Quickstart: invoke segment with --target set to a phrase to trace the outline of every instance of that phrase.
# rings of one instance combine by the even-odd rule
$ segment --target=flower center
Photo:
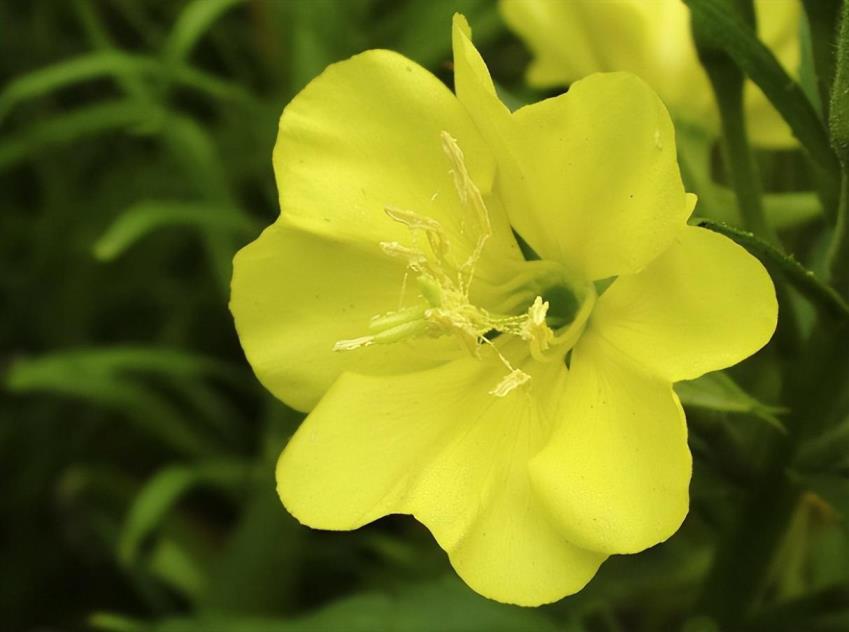
[[[490,393],[501,398],[532,379],[527,373],[512,366],[493,340],[501,336],[514,336],[526,342],[532,357],[541,362],[561,360],[582,333],[595,301],[594,286],[576,287],[569,283],[559,265],[550,261],[527,261],[512,280],[496,289],[500,298],[488,309],[471,301],[470,293],[477,265],[492,231],[489,214],[480,192],[468,174],[462,152],[455,139],[442,131],[442,145],[450,163],[454,184],[466,216],[462,218],[465,230],[476,238],[465,260],[455,261],[447,232],[437,220],[412,211],[389,207],[384,209],[389,218],[406,226],[411,235],[411,246],[395,242],[381,242],[380,246],[387,255],[405,260],[407,269],[402,286],[402,305],[410,276],[414,278],[420,296],[414,305],[374,316],[369,323],[369,333],[357,338],[339,341],[333,346],[335,351],[349,351],[375,344],[388,344],[415,337],[453,335],[470,354],[480,358],[480,349],[486,345],[493,350],[508,372]]]

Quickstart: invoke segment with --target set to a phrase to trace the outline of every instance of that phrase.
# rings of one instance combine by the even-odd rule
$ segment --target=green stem
[[[727,174],[737,197],[738,205],[745,227],[769,242],[779,244],[778,235],[766,220],[763,207],[761,183],[756,164],[750,147],[746,130],[743,95],[744,75],[724,49],[716,47],[712,40],[705,35],[702,23],[694,19],[693,28],[699,55],[712,85],[719,110],[722,130],[722,141],[723,159]],[[754,17],[751,1],[735,0],[733,6],[739,16],[751,24]]]
[[[815,78],[823,115],[827,121],[829,109],[830,90],[834,74],[834,60],[833,56],[836,32],[836,25],[840,7],[840,0],[802,0],[808,21]]]
[[[842,172],[840,198],[838,207],[837,222],[829,252],[829,261],[830,283],[842,296],[849,298],[849,167]]]
[[[839,183],[839,166],[820,115],[797,82],[790,77],[769,49],[758,40],[751,25],[743,19],[750,11],[740,11],[739,4],[749,0],[683,0],[691,9],[694,34],[700,58],[710,73],[710,57],[730,58],[763,92],[789,125],[813,162],[813,176],[824,206],[826,218],[833,223]]]
[[[712,26],[701,15],[693,12],[693,31],[698,54],[712,85],[719,109],[722,131],[722,147],[725,168],[735,194],[744,226],[769,243],[781,247],[777,232],[767,221],[764,213],[761,182],[746,131],[743,94],[745,76],[725,49],[718,45],[711,32]],[[777,291],[783,323],[778,333],[778,342],[786,353],[797,353],[801,345],[801,331],[798,317],[785,287],[778,285]],[[754,25],[754,10],[752,0],[724,0],[728,12],[735,13],[751,29]]]
[[[829,130],[831,143],[842,166],[840,195],[838,204],[837,221],[831,246],[829,252],[829,268],[832,285],[845,296],[849,297],[849,0],[843,4],[836,59],[836,70],[830,97]]]
[[[715,88],[719,105],[723,136],[723,157],[729,179],[736,195],[743,222],[746,228],[770,242],[775,244],[779,243],[777,233],[767,221],[764,212],[760,179],[746,134],[743,108],[742,83],[739,90],[730,91],[716,84]]]

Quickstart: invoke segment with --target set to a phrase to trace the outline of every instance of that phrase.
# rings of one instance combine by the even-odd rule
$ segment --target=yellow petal
[[[507,210],[518,231],[545,257],[559,259],[583,278],[593,280],[637,271],[668,247],[692,211],[693,201],[685,195],[676,159],[674,131],[666,109],[650,88],[633,74],[596,74],[572,84],[569,93],[519,109],[513,116],[516,125],[515,150],[521,161],[532,197],[530,207]],[[527,215],[535,215],[546,231],[538,235],[525,228]]]
[[[698,58],[691,34],[689,10],[681,0],[610,0],[602,2],[595,0],[501,0],[499,6],[507,24],[521,36],[534,55],[528,74],[529,83],[542,86],[566,85],[595,72],[625,71],[637,74],[656,90],[676,118],[707,127],[718,134],[719,121],[711,86]],[[796,75],[799,63],[799,46],[798,35],[800,8],[799,0],[756,0],[758,35],[792,75]],[[795,143],[786,124],[755,85],[747,81],[746,88],[747,123],[753,142],[764,147],[787,147]]]
[[[511,224],[522,232],[525,239],[529,239],[528,232],[534,236],[545,233],[546,227],[540,223],[541,218],[534,214],[524,213],[530,198],[529,183],[525,175],[525,167],[521,162],[521,156],[513,151],[519,131],[514,124],[508,108],[500,101],[485,63],[471,41],[471,30],[464,16],[455,13],[453,21],[452,39],[454,70],[454,86],[457,97],[496,156],[498,176],[495,194],[510,217]],[[510,209],[518,209],[524,216],[520,226],[516,223],[515,210],[512,214]]]
[[[645,18],[645,12],[640,5],[642,1],[599,2],[595,0],[552,1],[548,0],[500,0],[499,7],[507,25],[521,36],[535,56],[527,73],[530,84],[543,87],[565,85],[593,73],[615,70],[626,70],[646,77],[648,60],[647,51],[648,24]],[[675,32],[670,30],[667,34],[667,45]]]
[[[366,241],[375,245],[380,241],[409,242],[409,230],[386,216],[385,207],[399,208],[438,220],[449,234],[453,245],[459,244],[467,251],[474,247],[477,236],[463,226],[470,214],[459,199],[452,175],[454,166],[443,148],[442,132],[447,132],[458,142],[471,178],[485,196],[492,186],[494,164],[491,153],[462,106],[446,86],[426,70],[400,55],[386,50],[372,50],[330,66],[291,101],[282,114],[273,158],[282,214],[293,224],[318,234],[329,234],[338,239]],[[494,236],[486,248],[506,248],[505,256],[518,256],[506,218],[492,216]]]
[[[258,239],[241,250],[235,257],[230,306],[245,354],[262,384],[276,396],[294,408],[305,411],[310,409],[341,373],[354,367],[360,372],[379,374],[413,371],[436,365],[459,354],[456,342],[449,339],[427,339],[372,346],[347,352],[332,351],[334,344],[339,340],[355,338],[367,334],[370,317],[398,308],[405,271],[403,263],[355,243],[333,241],[291,226],[283,218],[264,231]]]
[[[456,91],[458,96],[495,154],[498,166],[496,190],[514,227],[543,258],[560,260],[579,278],[598,279],[638,270],[667,247],[692,211],[693,202],[686,197],[677,166],[673,126],[664,105],[645,83],[629,74],[594,75],[574,84],[567,94],[531,105],[510,114],[497,97],[484,62],[472,44],[466,19],[455,15],[453,35]]]
[[[777,304],[773,284],[768,274],[759,261],[730,239],[702,228],[687,227],[669,250],[638,274],[620,277],[600,298],[592,315],[590,327],[618,349],[669,381],[693,379],[707,372],[730,366],[753,354],[768,342],[777,326]]]
[[[713,128],[718,127],[710,84],[700,65],[691,36],[689,9],[680,0],[663,0],[648,2],[641,0],[619,0],[600,2],[596,0],[571,0],[567,2],[550,2],[546,0],[502,0],[500,7],[507,22],[527,43],[534,54],[534,61],[529,70],[529,80],[540,85],[566,85],[596,72],[626,71],[638,75],[652,87],[676,116]],[[541,73],[540,68],[551,70]]]
[[[504,367],[496,362],[468,358],[419,374],[381,378],[344,374],[295,434],[281,456],[277,471],[278,490],[286,507],[302,523],[320,529],[351,530],[390,513],[412,514],[429,528],[459,574],[476,592],[500,601],[530,606],[550,602],[579,590],[594,574],[605,556],[573,546],[553,525],[531,492],[526,462],[544,443],[550,430],[546,405],[539,395],[558,392],[564,369],[554,364],[546,377],[536,375],[530,383],[501,398],[488,394],[503,376]]]
[[[590,333],[583,336],[574,350],[566,390],[558,417],[556,430],[547,446],[529,465],[534,487],[567,537],[581,546],[610,554],[637,552],[667,539],[678,529],[688,510],[688,487],[691,474],[691,459],[687,444],[684,414],[670,383],[643,372],[596,335]]]

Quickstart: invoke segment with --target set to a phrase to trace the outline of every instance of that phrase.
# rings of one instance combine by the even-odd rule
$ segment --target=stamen
[[[434,307],[441,307],[443,303],[443,288],[437,280],[426,274],[421,274],[417,279],[417,284],[423,296],[430,305]]]
[[[471,206],[474,213],[474,219],[478,225],[478,238],[474,248],[460,270],[462,287],[468,289],[474,276],[474,269],[482,253],[484,246],[492,234],[492,229],[489,214],[479,190],[469,175],[465,164],[464,155],[457,142],[447,131],[441,132],[443,149],[451,162],[452,166],[451,173],[453,177],[455,187],[463,207]]]
[[[382,331],[372,336],[375,343],[380,343],[384,344],[398,342],[404,339],[418,336],[426,333],[430,325],[426,320],[413,320]]]
[[[527,318],[523,324],[521,333],[521,337],[528,341],[532,357],[539,361],[543,360],[543,353],[548,350],[554,338],[554,334],[551,328],[547,325],[546,319],[549,308],[549,303],[543,300],[541,296],[537,296],[527,313]]]
[[[505,376],[493,390],[489,391],[489,394],[502,398],[506,396],[515,389],[531,380],[531,376],[519,369],[514,369],[512,372]]]
[[[369,329],[373,331],[384,331],[398,325],[422,319],[425,314],[425,308],[421,307],[409,307],[411,308],[402,309],[384,314],[373,316],[369,323]]]
[[[332,349],[334,352],[343,351],[349,351],[369,346],[375,343],[375,339],[374,336],[364,336],[351,339],[340,340],[335,343]]]
[[[383,209],[387,215],[392,219],[407,226],[413,232],[418,230],[424,232],[433,253],[442,264],[446,264],[449,245],[447,237],[441,224],[435,219],[413,212],[388,206]]]
[[[502,301],[490,311],[471,302],[470,291],[477,265],[492,231],[489,213],[481,193],[469,174],[462,151],[454,138],[448,132],[441,132],[442,146],[450,164],[450,171],[458,198],[465,212],[460,225],[460,239],[474,239],[474,245],[466,244],[468,254],[462,263],[456,262],[447,232],[437,219],[408,210],[386,205],[384,210],[388,218],[405,226],[412,237],[410,246],[395,240],[379,242],[380,248],[388,256],[405,261],[406,267],[398,309],[374,316],[369,323],[370,335],[335,342],[333,351],[349,351],[376,344],[386,344],[417,337],[453,335],[472,356],[479,357],[484,344],[490,346],[508,372],[489,393],[497,397],[504,397],[532,379],[524,370],[514,368],[490,338],[491,334],[514,335],[527,343],[532,357],[538,361],[550,361],[561,358],[567,347],[572,345],[585,326],[595,295],[584,299],[574,322],[568,323],[572,315],[556,290],[561,286],[567,287],[562,268],[553,262],[538,261],[525,267],[510,281],[497,284]],[[416,304],[404,308],[404,298],[410,273],[414,277],[420,296]],[[427,239],[427,247],[422,243],[421,236]],[[491,293],[486,285],[483,294]]]
[[[421,266],[427,263],[427,257],[417,250],[404,245],[398,242],[380,242],[381,250],[387,255],[393,257],[407,260],[408,266]]]

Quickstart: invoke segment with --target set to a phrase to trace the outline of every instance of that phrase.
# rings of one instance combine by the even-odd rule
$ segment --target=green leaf
[[[732,227],[720,222],[703,219],[698,221],[698,225],[728,236],[758,258],[771,272],[782,276],[826,315],[836,320],[849,319],[849,306],[835,290],[817,279],[814,273],[803,266],[792,255],[784,253],[774,246],[765,242],[749,232]]]
[[[303,617],[288,620],[264,618],[211,617],[166,619],[144,625],[136,621],[109,614],[99,614],[92,617],[91,624],[100,629],[121,632],[252,632],[426,632],[433,630],[444,632],[553,632],[559,628],[539,610],[527,609],[498,603],[478,596],[453,577],[406,587],[392,595],[374,592],[360,594],[340,600]]]
[[[172,153],[180,163],[200,196],[213,206],[235,208],[239,205],[231,190],[227,172],[218,154],[215,143],[208,132],[192,119],[181,115],[173,115],[168,117],[163,129],[163,139]],[[218,231],[207,231],[205,235],[205,245],[217,281],[223,295],[229,295],[229,286],[232,273],[232,259],[237,247],[237,241],[229,234]]]
[[[799,85],[783,68],[769,49],[758,40],[754,32],[735,16],[718,0],[684,0],[691,10],[694,20],[701,24],[702,34],[714,47],[727,53],[741,69],[764,93],[786,121],[795,135],[814,161],[836,181],[838,172],[837,161],[829,143],[828,134],[815,109]]]
[[[197,602],[197,611],[203,616],[219,615],[264,616],[290,612],[297,601],[298,585],[302,578],[304,548],[311,534],[286,512],[275,489],[272,463],[256,466],[259,473],[242,507],[239,520],[219,555],[209,562],[205,590]],[[281,443],[275,447],[278,454]]]
[[[844,523],[849,527],[849,474],[840,475],[828,474],[813,474],[791,471],[788,476],[805,490],[812,491],[829,504],[841,516]]]
[[[68,143],[82,138],[116,130],[138,129],[144,126],[149,128],[158,126],[162,120],[161,111],[132,99],[123,99],[84,107],[58,115],[15,134],[8,136],[0,141],[0,172],[26,159],[32,154],[48,145]]]
[[[161,78],[164,69],[160,61],[149,56],[135,55],[112,49],[83,54],[31,72],[11,80],[0,93],[0,123],[15,106],[27,100],[43,97],[55,91],[84,82],[105,77],[112,77],[122,82],[138,82],[139,78],[154,79]],[[255,98],[239,86],[208,73],[181,63],[172,69],[169,77],[176,83],[209,95],[214,98],[239,103],[255,108],[262,107]]]
[[[240,4],[245,0],[193,0],[184,7],[167,39],[163,49],[165,58],[170,62],[176,64],[188,57],[194,47],[216,20],[234,6]]]
[[[78,83],[107,76],[121,77],[154,72],[160,64],[155,60],[147,57],[126,54],[115,50],[104,50],[65,60],[53,65],[36,70],[9,82],[0,94],[0,122],[17,103],[25,100],[40,97],[59,89]]]
[[[203,590],[205,585],[204,569],[186,548],[173,539],[163,537],[159,539],[150,554],[147,562],[147,566],[151,574],[161,581],[182,594],[196,600]]]
[[[100,261],[109,261],[115,259],[141,238],[158,229],[166,227],[183,226],[193,227],[202,231],[219,231],[232,234],[240,238],[247,238],[256,234],[259,230],[256,222],[237,209],[225,208],[217,208],[209,205],[167,200],[151,200],[138,203],[121,213],[94,245],[94,254]]]
[[[849,472],[849,417],[846,417],[843,421],[812,437],[801,446],[797,459],[798,464],[808,470],[819,472],[842,469]]]
[[[190,491],[200,485],[233,489],[237,489],[249,479],[251,467],[242,461],[224,461],[202,462],[190,465],[176,465],[162,469],[148,481],[136,497],[128,513],[119,541],[119,559],[129,565],[135,563],[142,543],[160,524],[181,498]]]
[[[240,373],[231,365],[209,357],[165,347],[112,346],[103,348],[81,348],[59,352],[15,363],[7,377],[7,384],[14,390],[23,390],[39,384],[63,385],[68,377],[74,378],[93,376],[112,378],[129,373],[151,373],[173,378],[199,377],[209,375],[231,380],[240,380]]]
[[[675,384],[675,390],[682,403],[686,406],[727,413],[750,414],[766,422],[781,432],[786,432],[786,428],[777,416],[786,411],[782,408],[765,404],[748,394],[725,373],[719,371],[707,374],[695,380],[679,382]]]
[[[196,378],[202,375],[214,376],[232,381],[240,380],[240,374],[227,365],[211,359],[169,349],[115,347],[103,349],[77,349],[14,362],[6,373],[4,382],[8,390],[19,393],[47,392],[79,399],[104,408],[120,415],[133,422],[139,429],[163,442],[180,453],[198,455],[218,451],[214,443],[191,424],[168,399],[141,379],[146,375],[159,375],[172,378]]]
[[[100,6],[96,6],[92,0],[75,0],[70,3],[76,13],[76,17],[86,35],[87,43],[91,48],[108,51],[114,51],[118,49],[115,41],[100,14]],[[140,102],[152,102],[150,87],[138,76],[130,74],[121,74],[116,77],[126,96],[131,97]]]
[[[178,85],[185,86],[206,94],[215,99],[235,102],[256,109],[263,108],[264,104],[239,85],[193,67],[186,64],[180,64],[172,69],[170,77]]]
[[[96,630],[101,630],[105,632],[145,632],[150,629],[150,626],[141,621],[117,614],[105,612],[98,612],[90,616],[88,622],[91,627]]]

